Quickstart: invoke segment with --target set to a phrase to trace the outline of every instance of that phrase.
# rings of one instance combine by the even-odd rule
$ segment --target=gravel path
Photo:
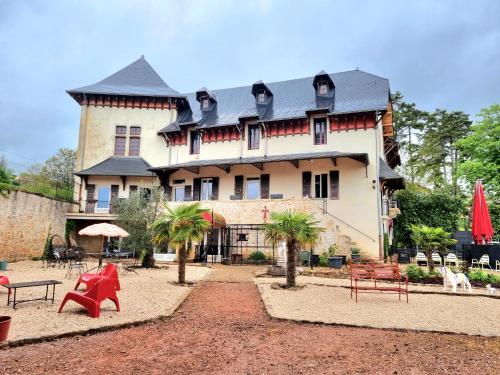
[[[41,374],[81,373],[160,374],[312,374],[332,373],[353,374],[367,373],[395,374],[475,373],[488,374],[499,373],[500,342],[495,339],[425,333],[409,333],[371,329],[349,328],[276,321],[267,318],[255,284],[249,282],[237,283],[203,282],[188,297],[182,306],[168,321],[89,336],[61,340],[0,351],[0,374],[20,373]]]

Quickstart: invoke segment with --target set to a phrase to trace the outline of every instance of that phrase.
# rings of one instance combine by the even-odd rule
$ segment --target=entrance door
[[[100,186],[98,190],[98,200],[97,205],[96,212],[104,213],[108,213],[109,212],[110,204],[110,200],[111,190],[110,186]]]

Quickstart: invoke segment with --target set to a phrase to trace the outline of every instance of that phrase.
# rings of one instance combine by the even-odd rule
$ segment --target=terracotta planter
[[[0,316],[0,342],[5,341],[7,338],[10,326],[11,321],[11,317],[9,316]]]

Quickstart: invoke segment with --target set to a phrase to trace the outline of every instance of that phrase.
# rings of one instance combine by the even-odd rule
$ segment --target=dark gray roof
[[[369,164],[368,154],[364,153],[346,153],[334,151],[330,151],[328,152],[321,152],[305,153],[281,155],[274,155],[239,158],[216,159],[212,160],[198,160],[182,163],[165,166],[151,168],[148,170],[157,172],[170,170],[194,168],[208,166],[224,166],[248,164],[254,164],[285,161],[294,161],[316,159],[347,157],[358,161],[366,165]]]
[[[392,169],[390,167],[381,157],[379,163],[379,179],[383,181],[387,181],[393,188],[398,189],[404,189],[405,184],[404,182],[404,178]]]
[[[102,80],[94,84],[66,91],[70,94],[109,94],[133,96],[166,97],[185,97],[168,86],[146,60],[142,55],[140,58],[117,72]]]
[[[82,176],[90,176],[94,175],[107,176],[151,176],[153,175],[149,170],[152,166],[140,157],[112,156],[97,164],[87,169],[75,173],[75,175]]]
[[[240,118],[256,116],[265,121],[273,120],[306,117],[306,111],[327,107],[328,113],[335,114],[383,110],[387,109],[389,97],[389,80],[358,70],[329,74],[334,84],[334,94],[332,100],[319,100],[313,85],[314,76],[304,78],[265,84],[273,94],[271,105],[264,112],[258,109],[252,91],[252,85],[211,91],[217,98],[216,110],[210,115],[200,110],[200,105],[196,100],[196,93],[186,94],[190,107],[185,114],[181,112],[180,117],[174,124],[170,124],[159,132],[166,132],[178,130],[179,126],[200,122],[199,128],[238,124]]]

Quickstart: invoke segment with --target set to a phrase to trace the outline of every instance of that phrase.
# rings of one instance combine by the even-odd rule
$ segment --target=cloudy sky
[[[213,89],[250,84],[260,79],[269,82],[313,75],[323,68],[330,73],[358,68],[390,79],[392,91],[399,90],[420,107],[431,111],[436,107],[476,114],[484,107],[500,101],[500,1],[324,1],[283,0],[215,1],[146,0],[136,1],[66,0],[34,1],[0,0],[0,156],[5,155],[11,167],[18,171],[35,162],[42,162],[62,147],[76,148],[79,122],[79,106],[64,91],[96,82],[144,55],[167,83],[180,92],[191,92],[203,86]]]

